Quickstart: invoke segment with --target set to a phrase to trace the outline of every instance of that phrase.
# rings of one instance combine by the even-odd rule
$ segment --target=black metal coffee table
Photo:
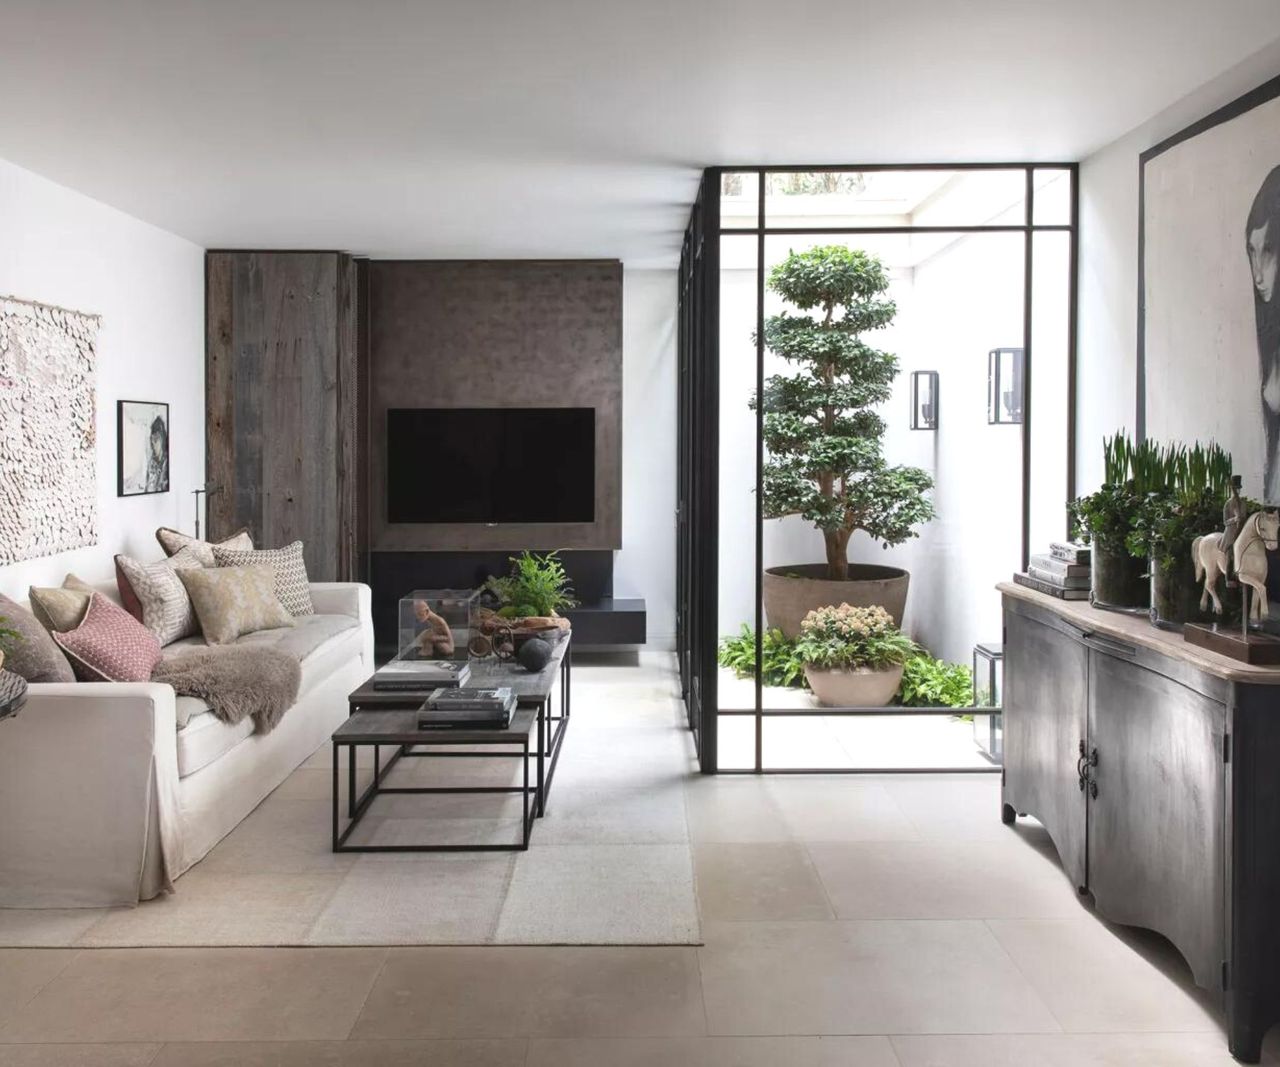
[[[335,852],[412,852],[521,851],[527,849],[535,819],[543,815],[571,711],[571,638],[567,635],[554,647],[552,659],[544,670],[533,674],[515,665],[481,661],[473,665],[469,687],[510,686],[519,701],[507,728],[460,728],[419,730],[416,713],[427,694],[374,690],[372,677],[349,696],[350,718],[332,735],[332,847]],[[517,794],[522,796],[521,840],[511,844],[349,844],[348,839],[375,799],[381,794]],[[403,758],[516,759],[523,761],[523,784],[514,786],[395,786],[384,784],[392,767]],[[374,781],[361,793],[357,793],[356,754],[360,747],[374,748]],[[341,827],[340,749],[347,748],[347,826]],[[381,758],[381,747],[396,749],[384,765]],[[558,715],[552,709],[558,687]],[[535,770],[534,781],[530,781],[531,762]]]

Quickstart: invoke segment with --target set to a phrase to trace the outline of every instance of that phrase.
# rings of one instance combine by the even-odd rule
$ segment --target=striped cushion
[[[120,607],[99,592],[91,595],[86,616],[75,629],[62,633],[54,632],[52,637],[68,656],[77,677],[84,681],[148,681],[161,655],[161,646],[155,635]]]
[[[236,567],[269,565],[275,572],[275,591],[279,600],[293,616],[312,615],[314,611],[310,595],[309,582],[303,557],[303,542],[297,541],[281,549],[239,551],[215,545],[211,548],[217,567]]]

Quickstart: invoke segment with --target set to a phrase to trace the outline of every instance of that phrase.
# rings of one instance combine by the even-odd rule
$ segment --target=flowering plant
[[[859,607],[842,604],[817,608],[806,615],[801,624],[801,635],[796,647],[797,656],[808,665],[820,668],[864,668],[879,670],[902,665],[919,651],[918,646],[895,625],[890,614],[881,606]]]

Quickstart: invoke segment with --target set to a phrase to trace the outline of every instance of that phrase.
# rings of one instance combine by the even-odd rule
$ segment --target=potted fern
[[[487,624],[490,629],[505,626],[510,628],[517,646],[530,636],[555,636],[556,632],[569,630],[571,624],[559,613],[576,606],[571,582],[557,553],[551,552],[540,556],[527,550],[509,560],[511,568],[507,576],[490,576],[484,588],[496,599],[498,606]]]
[[[23,638],[21,633],[9,626],[9,620],[0,615],[0,668],[3,668],[6,652],[11,651]]]
[[[884,421],[874,409],[889,399],[898,368],[896,356],[876,348],[862,336],[890,325],[897,307],[886,295],[890,282],[883,264],[870,254],[836,245],[794,252],[769,272],[768,287],[797,309],[770,316],[764,323],[764,341],[771,351],[799,368],[796,374],[770,376],[763,391],[763,437],[767,448],[762,491],[765,518],[800,515],[823,533],[826,563],[768,567],[763,578],[764,607],[770,624],[790,638],[798,637],[802,621],[813,608],[835,604],[882,605],[898,624],[902,622],[910,574],[900,568],[850,564],[847,550],[853,534],[861,529],[888,549],[916,535],[916,527],[932,518],[931,477],[919,468],[890,465],[883,456]]]

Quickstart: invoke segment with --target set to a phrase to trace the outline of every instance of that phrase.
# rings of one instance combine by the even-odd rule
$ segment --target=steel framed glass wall
[[[764,321],[780,307],[767,285],[768,271],[791,251],[826,244],[856,245],[892,264],[896,282],[912,281],[899,299],[913,318],[910,343],[927,354],[899,374],[902,397],[891,400],[894,429],[922,428],[909,393],[912,379],[928,378],[932,390],[927,434],[912,434],[917,449],[932,441],[934,469],[942,473],[960,440],[975,442],[964,487],[951,475],[942,533],[920,569],[922,581],[961,529],[974,538],[984,524],[1006,532],[999,546],[985,546],[994,563],[935,575],[934,602],[984,594],[998,604],[989,577],[1024,567],[1029,552],[1066,532],[1065,502],[1074,494],[1076,167],[1070,164],[953,165],[712,168],[705,173],[686,238],[681,273],[681,457],[679,639],[682,679],[704,771],[777,773],[999,769],[993,762],[971,767],[929,765],[825,765],[819,740],[812,758],[781,741],[826,723],[837,733],[886,715],[904,723],[903,709],[794,706],[785,692],[765,686],[759,667],[741,684],[716,669],[717,642],[739,622],[751,626],[757,665],[764,655],[763,572],[798,535],[787,520],[766,522],[763,509],[764,411],[751,403],[777,368],[764,342]],[[996,349],[1005,366],[1017,349],[1017,385],[1006,372],[999,420],[987,420],[987,361]],[[953,661],[967,661],[973,648],[959,649],[958,623],[948,632],[929,607],[924,627],[941,633]],[[956,717],[954,708],[912,710],[921,725]],[[984,486],[982,465],[998,463],[1002,478]],[[961,427],[980,418],[993,437]]]

